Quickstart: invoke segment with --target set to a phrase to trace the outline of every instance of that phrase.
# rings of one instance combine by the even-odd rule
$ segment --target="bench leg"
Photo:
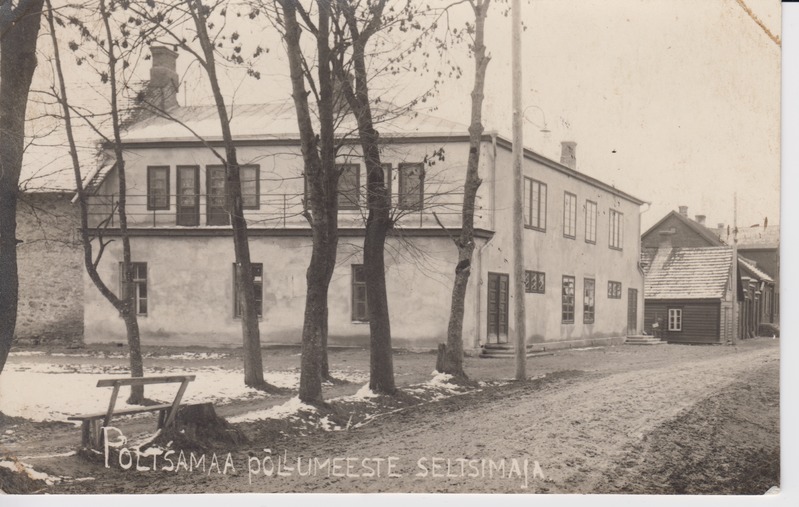
[[[91,444],[92,436],[92,429],[90,420],[82,420],[82,432],[81,430],[82,437],[82,442],[81,444],[83,448],[89,448]]]

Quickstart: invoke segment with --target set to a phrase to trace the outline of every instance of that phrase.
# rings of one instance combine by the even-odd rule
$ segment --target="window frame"
[[[587,199],[585,209],[585,242],[589,244],[597,244],[597,231],[598,207],[597,202]],[[593,215],[589,214],[590,208],[593,208]],[[589,232],[592,232],[592,239],[589,235]],[[592,218],[589,220],[589,215]]]
[[[366,274],[363,264],[351,264],[351,320],[355,323],[369,323],[368,299],[366,295]],[[356,288],[359,288],[363,286],[363,302],[364,314],[361,316],[357,314],[357,310],[359,302],[356,297],[357,293]],[[356,271],[362,272],[362,281],[357,281]]]
[[[166,165],[156,165],[154,166],[147,166],[147,194],[146,198],[147,202],[147,210],[168,210],[171,208],[170,187],[170,166]],[[153,189],[152,184],[154,180],[153,173],[162,170],[165,172],[165,180],[166,184],[165,193],[165,205],[157,205],[153,204],[154,200]]]
[[[563,237],[569,239],[576,239],[577,217],[577,195],[565,190],[564,195],[563,220]],[[567,220],[567,208],[573,220],[569,221]],[[570,230],[572,234],[568,234]]]
[[[668,308],[667,319],[667,332],[682,332],[683,314],[683,307],[673,308]],[[674,314],[674,320],[672,317]]]
[[[260,210],[260,166],[257,164],[245,164],[239,166],[240,185],[241,189],[243,210]],[[243,180],[242,176],[245,169],[255,169],[255,205],[245,205],[245,198]]]
[[[424,208],[425,183],[426,171],[424,162],[407,162],[405,163],[399,163],[397,168],[398,174],[397,208],[401,210],[420,211]],[[404,169],[418,166],[420,168],[418,204],[408,204],[405,199],[412,194],[404,192],[404,185],[406,176]]]
[[[546,294],[546,274],[543,272],[532,270],[526,270],[524,280],[525,293],[538,294]],[[535,279],[541,282],[539,283],[535,283]]]
[[[526,201],[524,207],[524,227],[528,229],[544,232],[546,232],[547,210],[547,185],[539,180],[524,176],[524,186],[523,190]],[[534,204],[537,209],[537,222],[533,222],[533,214]],[[538,191],[536,193],[536,186]]]
[[[623,241],[624,233],[623,235],[624,223],[624,214],[617,210],[610,208],[609,213],[609,238],[608,242],[609,248],[616,250],[623,250]]]
[[[596,313],[596,280],[593,278],[584,278],[583,318],[583,324],[591,324],[595,323]],[[586,301],[590,298],[591,304],[589,305]],[[589,295],[589,285],[591,290]]]
[[[608,281],[608,299],[622,299],[622,283],[617,281]],[[618,288],[618,295],[616,295],[614,288]]]
[[[563,275],[562,280],[561,303],[561,310],[562,324],[575,324],[575,304],[576,282],[576,277],[569,275]],[[571,294],[567,294],[567,282],[570,282],[571,288]],[[570,313],[571,319],[567,318]]]
[[[342,205],[342,199],[347,195],[342,192],[340,184],[337,184],[337,202],[339,210],[356,210],[360,209],[361,197],[361,168],[359,163],[340,163],[335,165],[337,171],[339,171],[338,182],[341,183],[341,178],[347,169],[355,169],[355,184],[352,190],[354,193],[354,199],[347,199],[351,202]]]
[[[129,283],[133,285],[134,295],[134,311],[137,316],[147,316],[149,312],[149,295],[148,276],[149,272],[147,262],[137,262],[131,261],[131,269],[133,273],[133,280],[126,280],[127,274],[124,269],[124,263],[119,261],[119,287],[120,299],[125,299],[125,284]],[[138,276],[140,267],[144,269],[144,278]],[[145,310],[141,312],[141,303],[143,299]],[[142,285],[144,288],[145,296],[141,296],[141,289]]]
[[[257,306],[257,316],[260,320],[263,316],[263,263],[256,263],[252,262],[254,288],[256,289],[255,297]],[[232,265],[233,271],[233,319],[239,319],[242,317],[238,292],[238,280],[236,264],[235,261]],[[260,275],[255,271],[260,270]]]

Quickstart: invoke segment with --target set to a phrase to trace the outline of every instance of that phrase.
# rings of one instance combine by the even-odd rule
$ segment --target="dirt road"
[[[90,482],[55,488],[54,492],[150,492],[191,493],[202,492],[534,492],[565,493],[620,492],[651,493],[738,493],[761,494],[779,480],[779,349],[776,345],[764,348],[739,348],[738,352],[692,361],[664,362],[653,367],[559,372],[524,384],[488,389],[386,416],[358,430],[289,437],[231,455],[236,472],[200,471],[155,472],[111,471]],[[278,469],[278,455],[286,461]],[[746,484],[737,479],[748,476]]]

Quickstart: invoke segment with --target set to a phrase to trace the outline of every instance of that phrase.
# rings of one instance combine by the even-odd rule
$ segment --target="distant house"
[[[573,155],[560,163],[525,149],[524,158],[525,275],[516,280],[512,271],[512,144],[507,137],[488,131],[481,139],[480,175],[483,180],[477,198],[474,259],[466,297],[465,346],[472,349],[488,345],[499,348],[512,346],[514,285],[523,283],[527,308],[527,341],[541,348],[620,343],[641,328],[643,277],[639,269],[641,200],[577,170]],[[123,137],[126,153],[128,222],[135,265],[136,304],[143,344],[237,346],[241,337],[230,223],[226,205],[224,168],[208,147],[221,145],[215,106],[179,106],[174,96],[164,96],[170,115],[182,123],[146,114],[131,121]],[[468,126],[420,113],[381,121],[382,158],[396,222],[386,245],[386,278],[394,346],[433,347],[446,338],[457,253],[450,236],[459,234],[463,183],[469,150]],[[304,174],[294,106],[288,97],[282,102],[231,106],[232,127],[242,171],[242,187],[264,344],[300,342],[311,236],[304,210]],[[367,345],[369,330],[362,250],[364,234],[365,169],[357,140],[343,140],[339,155],[339,251],[329,291],[329,344]],[[118,192],[118,174],[112,161],[100,166],[87,178],[93,226],[102,226],[105,239],[119,235],[118,222],[111,215]],[[124,327],[118,315],[86,279],[85,342],[124,341]],[[155,47],[151,82],[166,76],[166,84],[176,83],[175,52]],[[119,283],[120,241],[110,242],[97,269],[113,288]],[[352,119],[344,118],[342,132],[352,127]],[[575,146],[565,145],[571,155]]]
[[[688,218],[687,207],[681,206],[679,212],[671,211],[642,235],[642,264],[645,274],[645,331],[652,334],[657,328],[669,342],[722,343],[731,338],[733,301],[739,302],[738,323],[740,337],[757,336],[760,324],[776,322],[775,279],[761,269],[756,261],[743,256],[741,251],[738,256],[738,298],[732,298],[732,246],[726,243],[726,229],[721,223],[716,229],[706,228],[704,215],[697,215],[694,220]]]

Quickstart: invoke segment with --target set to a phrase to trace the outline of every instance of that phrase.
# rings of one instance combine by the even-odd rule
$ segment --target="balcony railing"
[[[128,226],[132,228],[207,227],[230,227],[230,222],[224,196],[203,194],[161,196],[157,199],[140,194],[127,194],[126,199],[126,214]],[[244,216],[249,228],[304,228],[309,226],[306,216],[305,196],[301,193],[270,193],[255,196],[244,195]],[[446,227],[460,227],[463,192],[448,192],[447,193],[426,195],[420,204],[409,209],[399,206],[397,194],[392,196],[391,216],[401,227],[439,227],[438,220]],[[115,228],[119,226],[118,209],[119,196],[115,194],[91,196],[88,200],[89,223],[91,227],[104,228]],[[340,227],[363,227],[368,213],[363,195],[356,206],[341,206],[338,214]],[[485,215],[479,195],[475,207],[475,226],[487,228],[488,219]]]

